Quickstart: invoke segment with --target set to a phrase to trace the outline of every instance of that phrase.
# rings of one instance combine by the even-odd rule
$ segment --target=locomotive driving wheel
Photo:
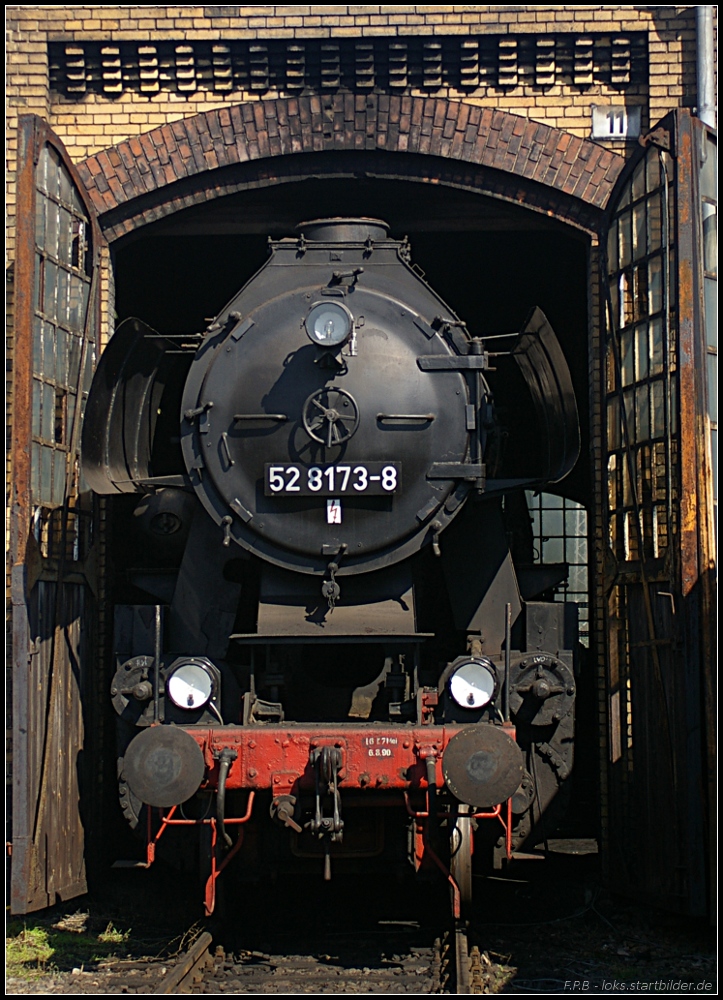
[[[456,994],[471,994],[469,943],[468,945],[468,928],[472,899],[472,832],[471,807],[461,802],[451,817],[450,840],[450,873],[459,891],[460,915],[455,915],[454,936],[455,956]]]
[[[459,889],[460,895],[460,906],[462,919],[468,919],[472,901],[472,832],[471,808],[464,804],[459,804],[450,832],[450,872]]]
[[[324,388],[311,394],[303,404],[302,413],[302,423],[308,435],[314,440],[330,448],[344,443],[352,437],[359,425],[359,410],[355,399],[346,390],[335,388]]]

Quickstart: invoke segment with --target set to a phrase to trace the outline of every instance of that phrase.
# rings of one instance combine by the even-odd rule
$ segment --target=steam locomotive
[[[82,448],[85,479],[97,493],[118,496],[113,517],[123,584],[114,594],[114,671],[110,694],[117,717],[119,792],[125,818],[146,840],[145,866],[162,850],[201,867],[206,912],[214,911],[217,879],[226,866],[240,874],[316,869],[323,878],[360,866],[440,871],[451,883],[456,916],[471,904],[473,864],[497,864],[541,840],[541,822],[562,804],[572,768],[577,628],[574,605],[551,602],[551,568],[533,565],[524,492],[564,478],[578,458],[580,429],[570,375],[555,333],[537,308],[520,331],[500,342],[473,336],[412,265],[408,241],[393,241],[380,220],[335,218],[303,223],[294,237],[269,242],[269,259],[200,335],[159,334],[134,318],[120,325],[100,360],[86,407]],[[529,413],[524,441],[499,416],[505,409]]]

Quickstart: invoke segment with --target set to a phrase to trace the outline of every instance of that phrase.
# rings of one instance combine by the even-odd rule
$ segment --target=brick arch
[[[339,95],[269,99],[204,112],[158,128],[97,153],[78,164],[78,170],[109,239],[115,239],[144,224],[208,199],[280,179],[268,165],[277,158],[302,154],[351,153],[384,154],[384,164],[391,164],[388,154],[414,154],[446,160],[446,169],[416,170],[417,178],[450,183],[504,198],[586,228],[593,228],[626,161],[598,144],[526,118],[449,99],[374,95]],[[393,175],[403,179],[406,170],[395,158]],[[239,181],[239,169],[246,167],[244,179]],[[304,170],[291,172],[300,180]]]

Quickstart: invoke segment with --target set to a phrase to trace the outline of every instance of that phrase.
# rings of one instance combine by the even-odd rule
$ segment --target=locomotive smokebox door
[[[473,413],[476,389],[458,364],[457,347],[433,325],[434,317],[450,311],[406,263],[404,244],[386,238],[386,225],[375,220],[325,220],[301,225],[302,237],[272,242],[270,260],[217,317],[191,366],[183,397],[182,447],[188,474],[202,504],[221,529],[226,544],[236,543],[270,562],[298,573],[325,574],[331,557],[343,552],[335,574],[340,577],[377,570],[413,555],[451,521],[460,504],[446,503],[468,472],[469,454],[479,448],[480,427]]]

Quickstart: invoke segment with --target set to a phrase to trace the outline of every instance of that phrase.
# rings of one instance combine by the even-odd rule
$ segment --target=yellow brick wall
[[[91,93],[76,101],[49,92],[47,49],[48,41],[123,41],[276,39],[297,37],[316,38],[468,34],[486,27],[495,33],[522,33],[649,32],[650,84],[625,88],[625,103],[643,105],[643,124],[653,123],[674,107],[695,103],[695,7],[658,7],[651,11],[627,6],[400,5],[273,5],[209,7],[16,5],[6,7],[9,187],[8,218],[12,246],[14,188],[12,178],[16,148],[14,120],[18,113],[33,112],[47,119],[77,162],[104,148],[158,126],[205,110],[276,95],[232,91],[221,93],[202,91],[187,94],[161,93],[150,96],[127,92],[114,99]],[[619,91],[599,85],[584,88],[518,86],[511,89],[488,88],[482,96],[469,96],[442,88],[434,96],[458,98],[481,106],[500,108],[582,136],[589,136],[592,103],[622,103]],[[624,153],[619,143],[611,148]]]

